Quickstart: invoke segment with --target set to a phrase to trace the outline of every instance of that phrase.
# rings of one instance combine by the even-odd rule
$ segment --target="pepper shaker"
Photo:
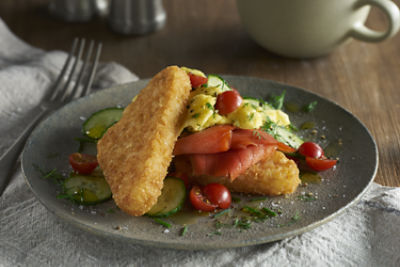
[[[51,14],[66,21],[73,22],[80,22],[89,21],[96,13],[96,4],[95,0],[52,0],[49,5],[49,10]]]
[[[109,15],[109,23],[111,28],[116,32],[128,35],[131,34],[146,34],[161,29],[165,25],[166,19],[166,14],[161,0],[111,0]]]

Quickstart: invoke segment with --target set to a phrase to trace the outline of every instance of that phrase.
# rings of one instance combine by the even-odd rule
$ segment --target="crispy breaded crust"
[[[232,182],[228,178],[222,177],[211,177],[209,176],[193,177],[197,183],[205,185],[209,183],[220,183],[225,185],[231,192],[241,192],[246,193],[268,195],[273,196],[293,193],[301,182],[299,178],[299,171],[295,162],[286,158],[286,157],[282,152],[276,151],[273,156],[260,161],[252,166],[239,176]]]
[[[170,66],[158,73],[139,94],[135,101],[127,106],[120,121],[110,128],[99,141],[97,145],[99,164],[111,189],[115,201],[118,207],[125,212],[135,216],[143,215],[156,203],[163,185],[163,180],[167,173],[167,169],[171,161],[173,148],[182,128],[187,103],[191,88],[189,77],[185,71],[176,66]]]

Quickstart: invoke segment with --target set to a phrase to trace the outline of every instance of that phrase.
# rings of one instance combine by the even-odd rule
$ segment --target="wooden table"
[[[391,186],[400,186],[400,34],[385,42],[378,44],[370,44],[354,41],[340,48],[328,56],[311,60],[292,60],[273,55],[254,43],[241,26],[234,0],[205,0],[201,1],[173,0],[163,1],[168,15],[168,22],[161,31],[145,36],[123,36],[113,33],[109,28],[105,19],[97,18],[87,23],[67,23],[51,18],[47,12],[45,0],[1,0],[0,5],[0,16],[17,36],[34,46],[49,50],[57,49],[68,50],[74,36],[92,38],[104,42],[103,61],[114,61],[122,64],[143,78],[151,76],[167,65],[175,64],[196,67],[210,73],[220,73],[255,76],[278,81],[307,89],[335,101],[355,114],[369,128],[376,140],[379,148],[380,165],[375,182]],[[385,17],[374,9],[367,23],[378,29],[383,29],[386,24]],[[400,0],[395,0],[399,6]]]

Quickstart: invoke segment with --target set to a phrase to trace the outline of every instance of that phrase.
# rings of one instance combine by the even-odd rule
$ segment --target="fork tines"
[[[81,63],[81,59],[84,53],[86,41],[83,39],[75,38],[67,59],[55,84],[52,90],[51,100],[57,99],[63,102],[71,101],[74,98],[89,95],[101,52],[102,44],[98,42],[93,60],[92,62],[93,50],[95,43],[92,39],[90,42],[89,47],[86,53],[85,60]],[[77,69],[80,64],[80,69],[78,73],[76,73]],[[87,79],[85,83],[81,82],[84,78]],[[70,87],[74,84],[73,88]]]

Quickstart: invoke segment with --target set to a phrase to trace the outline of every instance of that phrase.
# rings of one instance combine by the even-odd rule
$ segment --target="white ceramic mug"
[[[396,4],[389,0],[237,0],[237,6],[244,27],[257,43],[272,52],[285,56],[299,58],[310,58],[327,54],[344,42],[352,38],[369,42],[379,42],[391,37],[398,32],[400,25],[400,12]],[[381,9],[388,18],[388,26],[386,31],[377,31],[367,28],[364,24],[368,16],[371,5]]]

